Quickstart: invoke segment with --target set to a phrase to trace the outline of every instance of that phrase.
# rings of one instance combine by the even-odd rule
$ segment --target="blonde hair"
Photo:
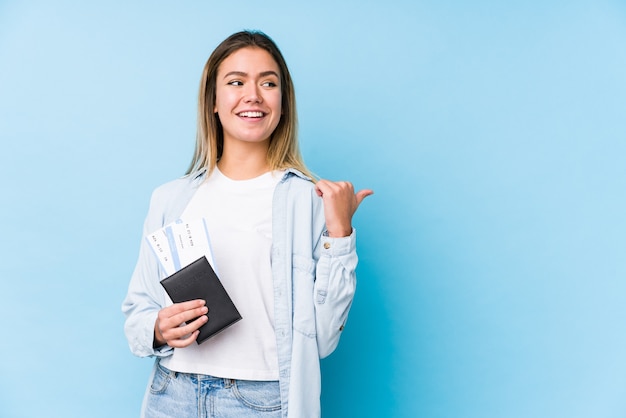
[[[268,163],[271,170],[279,170],[293,168],[312,178],[314,178],[306,167],[300,153],[297,138],[297,115],[294,85],[285,61],[278,47],[270,37],[259,31],[241,31],[230,36],[217,46],[205,64],[201,79],[199,93],[197,131],[194,155],[186,174],[190,174],[205,167],[210,174],[221,157],[223,150],[223,129],[220,121],[214,110],[216,95],[216,82],[217,74],[220,64],[230,55],[240,49],[248,47],[261,48],[270,54],[280,69],[280,81],[282,100],[282,113],[280,121],[271,136],[267,157]]]

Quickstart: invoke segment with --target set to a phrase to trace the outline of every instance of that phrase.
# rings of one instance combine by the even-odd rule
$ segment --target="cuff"
[[[327,230],[324,231],[321,240],[321,247],[322,255],[331,257],[334,256],[340,256],[348,254],[356,250],[356,231],[353,227],[351,234],[345,237],[330,237]]]

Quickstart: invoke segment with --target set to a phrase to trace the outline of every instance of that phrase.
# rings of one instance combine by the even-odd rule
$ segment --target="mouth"
[[[237,113],[237,116],[245,118],[261,118],[267,115],[263,112],[259,111],[242,111],[244,112]]]

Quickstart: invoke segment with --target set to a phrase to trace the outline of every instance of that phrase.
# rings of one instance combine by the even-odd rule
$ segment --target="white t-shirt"
[[[194,343],[187,347],[174,349],[174,354],[161,360],[164,366],[174,371],[203,374],[227,378],[250,380],[279,380],[274,323],[274,301],[270,257],[272,241],[272,200],[275,187],[285,172],[279,171],[269,172],[253,179],[237,181],[227,177],[216,168],[198,189],[181,216],[185,221],[205,217],[215,263],[214,268],[226,290],[229,294],[243,319],[200,345]]]

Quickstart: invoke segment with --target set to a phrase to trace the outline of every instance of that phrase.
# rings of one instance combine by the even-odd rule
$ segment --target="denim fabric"
[[[281,418],[316,418],[320,416],[321,377],[319,360],[333,352],[338,343],[351,306],[356,286],[356,231],[344,238],[330,238],[325,233],[325,221],[322,199],[316,194],[313,183],[296,170],[289,169],[275,188],[272,210],[272,245],[271,258],[274,293],[275,328],[279,371]],[[138,356],[162,357],[171,355],[173,349],[168,346],[153,348],[154,326],[158,311],[167,304],[167,296],[159,282],[165,275],[146,241],[142,240],[139,257],[122,309],[126,316],[125,331],[131,351]],[[154,191],[144,226],[144,236],[178,219],[206,175],[206,169],[163,185]]]
[[[237,418],[243,417],[276,418],[281,417],[281,405],[279,385],[277,381],[250,381],[226,379],[209,376],[174,372],[157,363],[146,396],[142,416],[146,418],[211,418],[215,417],[226,418],[230,417]]]

